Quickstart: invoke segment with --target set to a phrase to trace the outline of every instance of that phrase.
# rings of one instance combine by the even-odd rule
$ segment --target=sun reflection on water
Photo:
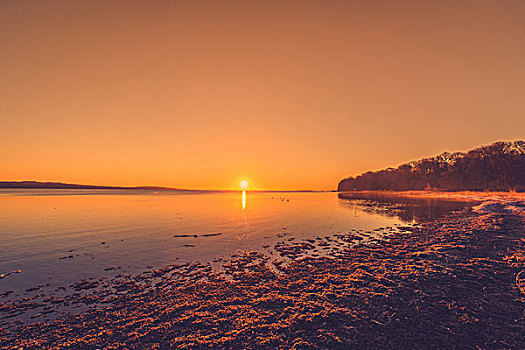
[[[246,206],[246,191],[244,190],[242,191],[242,195],[241,204],[242,210],[245,210]]]

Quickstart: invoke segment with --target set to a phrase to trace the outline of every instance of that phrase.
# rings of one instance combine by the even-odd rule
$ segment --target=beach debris
[[[18,274],[22,272],[22,270],[21,269],[17,269],[19,270],[15,270],[7,273],[0,274],[0,279],[3,279],[11,275]]]
[[[516,283],[520,291],[525,294],[525,270],[521,270],[516,276]],[[523,275],[523,276],[520,275],[524,274]]]
[[[0,293],[1,298],[2,297],[6,297],[15,292],[13,290],[9,290],[7,291],[6,291],[2,293]]]
[[[222,235],[221,231],[217,233],[201,234],[200,235],[196,234],[179,234],[173,235],[173,237],[178,238],[186,238],[191,237],[195,238],[202,237],[209,237]]]
[[[212,233],[199,235],[202,237],[206,237],[219,236],[223,234],[220,232],[216,233]]]
[[[104,268],[105,271],[120,270],[121,268],[120,266],[112,267],[114,266],[110,267]]]

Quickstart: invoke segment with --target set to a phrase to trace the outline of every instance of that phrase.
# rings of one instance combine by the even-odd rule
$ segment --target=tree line
[[[451,163],[443,161],[443,157],[428,158],[415,162],[404,164],[396,168],[391,168],[375,172],[368,172],[355,177],[350,177],[342,180],[338,186],[338,191],[365,190],[416,190],[433,189],[455,191],[465,190],[478,191],[488,190],[495,191],[525,191],[525,153],[513,147],[509,152],[509,142],[499,142],[491,145],[478,148],[456,157]],[[516,140],[515,144],[524,148],[525,142]]]

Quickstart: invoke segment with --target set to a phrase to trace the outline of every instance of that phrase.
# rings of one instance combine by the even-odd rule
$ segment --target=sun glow
[[[243,190],[247,190],[248,188],[248,181],[244,180],[243,179],[240,183],[240,188]]]

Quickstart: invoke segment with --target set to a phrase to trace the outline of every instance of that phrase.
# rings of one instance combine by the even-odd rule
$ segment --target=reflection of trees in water
[[[339,193],[340,206],[351,209],[357,209],[369,212],[392,217],[399,217],[402,221],[407,222],[417,221],[419,222],[432,220],[445,215],[452,211],[458,210],[463,208],[469,203],[450,199],[432,198],[423,198],[405,197],[392,195],[382,194],[346,193]]]

